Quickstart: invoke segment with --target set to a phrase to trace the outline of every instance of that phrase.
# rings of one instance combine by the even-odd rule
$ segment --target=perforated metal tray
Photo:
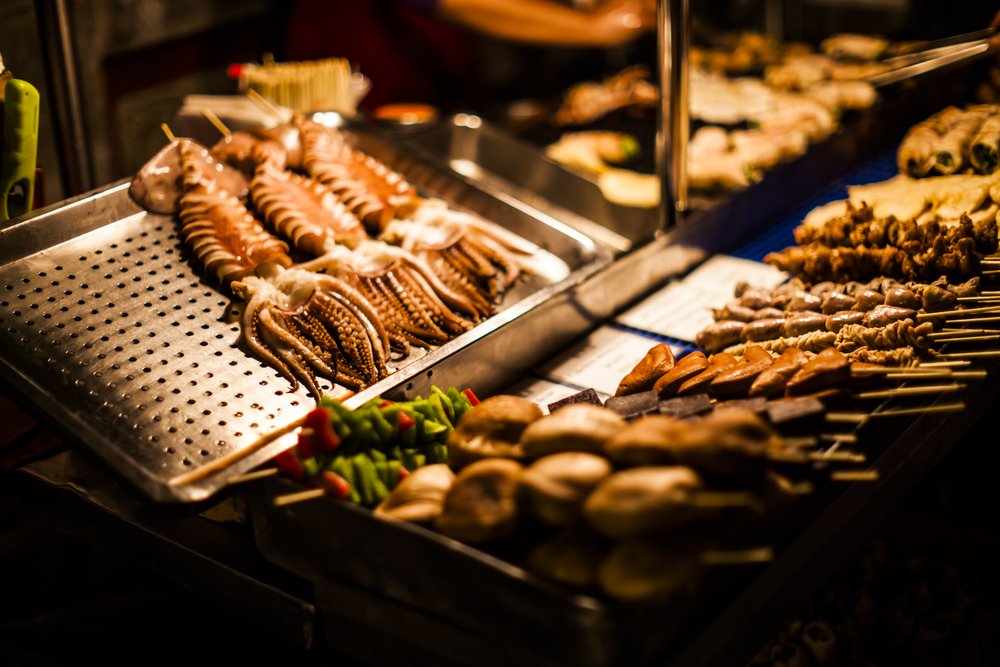
[[[129,200],[124,181],[33,215],[0,231],[0,372],[40,409],[157,501],[194,501],[204,499],[226,484],[228,478],[269,458],[283,443],[278,441],[212,475],[190,481],[193,472],[250,446],[264,435],[304,414],[314,403],[302,386],[294,393],[285,378],[238,346],[240,330],[229,295],[203,279],[178,239],[172,218],[144,213]],[[408,158],[377,137],[357,137],[366,151],[400,168],[425,193],[443,197],[511,229],[549,250],[569,266],[571,275],[553,285],[536,275],[506,295],[503,310],[468,333],[430,352],[352,399],[355,404],[391,389],[503,326],[518,327],[520,317],[611,261],[609,253],[581,235],[552,221],[539,221],[430,166]]]

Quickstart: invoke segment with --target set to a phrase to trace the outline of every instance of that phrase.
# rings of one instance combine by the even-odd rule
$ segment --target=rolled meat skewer
[[[965,113],[954,126],[947,131],[939,140],[936,145],[935,167],[939,173],[947,175],[956,173],[965,166],[970,146],[984,119],[984,114],[969,111]]]
[[[990,174],[996,171],[1000,163],[1000,112],[989,116],[982,124],[972,141],[969,157],[971,164],[979,174]]]
[[[935,155],[934,146],[940,137],[934,129],[924,124],[918,124],[911,128],[907,133],[900,145],[897,157],[897,163],[900,171],[914,177],[921,177],[929,174],[935,163]]]

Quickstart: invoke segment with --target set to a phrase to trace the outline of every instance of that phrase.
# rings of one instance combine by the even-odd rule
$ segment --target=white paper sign
[[[710,309],[720,307],[733,298],[733,292],[737,283],[744,281],[756,287],[772,288],[782,283],[788,277],[785,273],[765,264],[723,255],[718,255],[710,259],[683,279],[669,284],[616,318],[620,323],[634,328],[683,340],[694,341],[696,334],[713,322]]]

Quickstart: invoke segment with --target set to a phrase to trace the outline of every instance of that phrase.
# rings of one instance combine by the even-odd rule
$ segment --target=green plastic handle
[[[39,120],[39,94],[35,87],[23,80],[12,79],[7,82],[3,110],[3,154],[0,163],[0,222],[29,213],[31,209],[34,196]]]

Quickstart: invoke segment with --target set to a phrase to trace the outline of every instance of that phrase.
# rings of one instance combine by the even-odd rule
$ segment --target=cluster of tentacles
[[[180,139],[157,155],[157,172],[172,159],[181,171],[178,211],[181,236],[198,262],[245,304],[241,330],[247,347],[297,386],[300,381],[319,399],[318,375],[356,391],[388,375],[390,362],[408,356],[412,346],[428,347],[446,342],[494,312],[502,295],[529,266],[527,260],[539,250],[535,245],[495,225],[449,208],[443,201],[422,199],[400,174],[350,146],[339,132],[300,117],[276,129],[230,134],[209,151],[192,140]],[[155,189],[145,167],[133,184],[138,203],[146,205]],[[308,259],[293,267],[288,246]]]

